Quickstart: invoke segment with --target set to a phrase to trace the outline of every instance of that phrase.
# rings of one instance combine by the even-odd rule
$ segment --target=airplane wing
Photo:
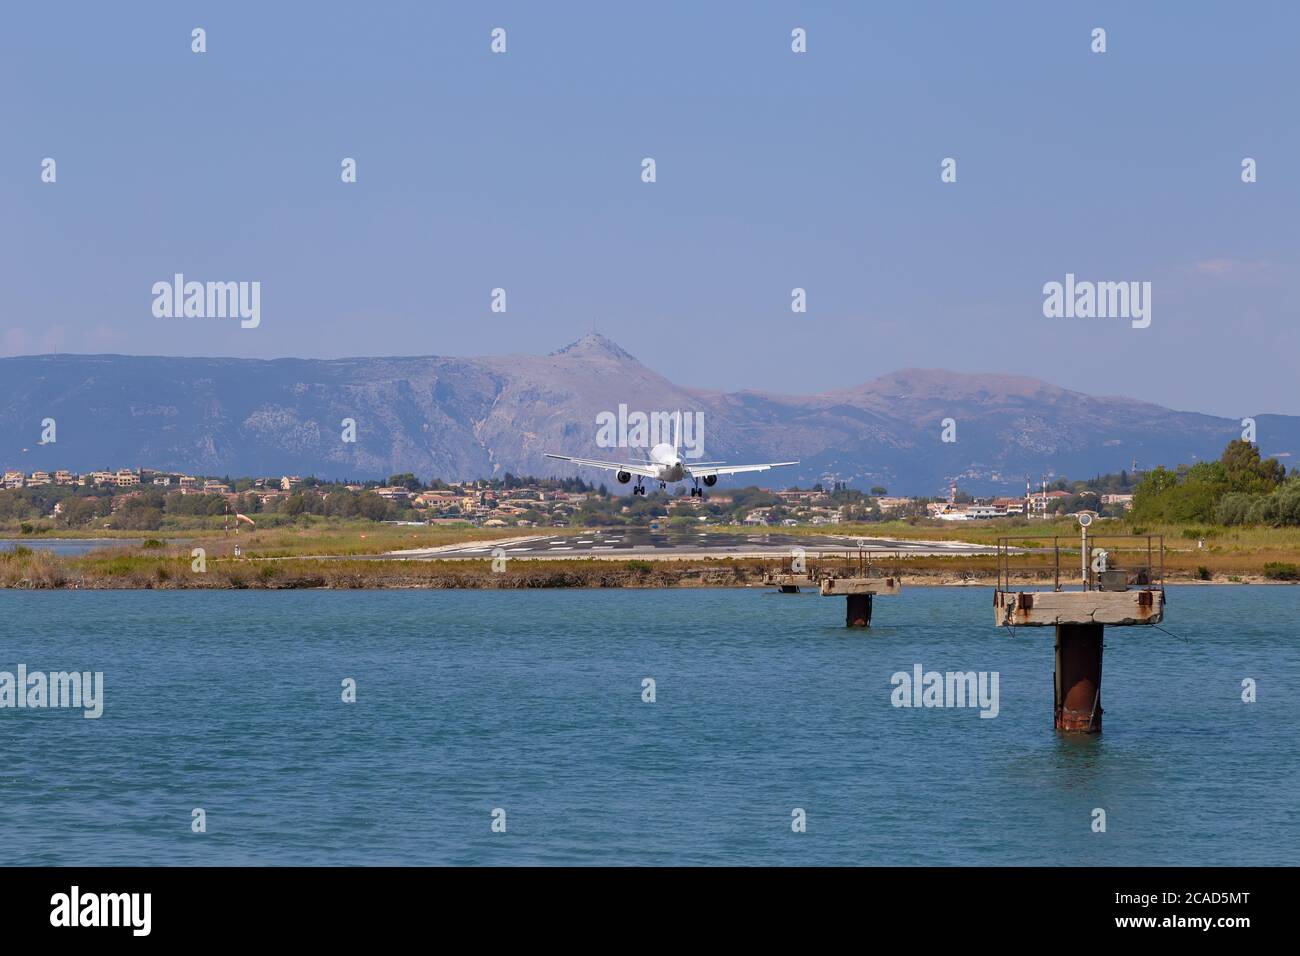
[[[657,477],[658,472],[645,463],[639,464],[616,463],[551,454],[547,453],[544,457],[571,462],[578,465],[600,468],[613,471],[622,471],[641,476],[653,478]]]
[[[743,465],[726,465],[715,467],[697,467],[687,463],[686,468],[691,477],[722,476],[750,472],[761,472],[776,467],[799,464],[798,461],[786,462]]]

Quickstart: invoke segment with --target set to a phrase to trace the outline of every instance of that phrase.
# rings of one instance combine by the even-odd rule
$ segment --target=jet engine
[[[717,475],[706,475],[701,479],[706,486],[712,487],[717,484],[718,477]]]
[[[617,481],[621,484],[626,484],[631,480],[632,476],[628,471],[618,471],[616,474]]]

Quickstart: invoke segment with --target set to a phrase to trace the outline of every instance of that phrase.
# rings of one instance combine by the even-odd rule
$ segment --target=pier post
[[[1101,690],[1104,625],[1093,623],[1056,624],[1055,663],[1055,726],[1057,730],[1069,732],[1100,733],[1102,723]]]
[[[846,595],[847,609],[846,626],[866,628],[870,626],[873,600],[873,594],[869,593],[862,594],[850,594]]]
[[[823,597],[842,596],[846,597],[846,628],[870,628],[874,598],[877,595],[888,596],[900,594],[902,582],[896,577],[823,577],[819,585]]]

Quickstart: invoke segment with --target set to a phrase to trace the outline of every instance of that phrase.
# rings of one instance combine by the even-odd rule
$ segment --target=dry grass
[[[494,540],[539,533],[574,533],[583,529],[478,529],[446,526],[414,527],[321,523],[308,526],[164,543],[160,546],[111,548],[76,557],[59,557],[40,549],[0,554],[0,587],[15,588],[455,588],[742,586],[760,583],[764,571],[777,569],[785,559],[676,559],[671,561],[563,559],[510,561],[504,574],[492,573],[490,560],[413,561],[351,558],[402,549]],[[1165,535],[1166,581],[1263,581],[1266,563],[1300,564],[1300,529],[1204,529],[1169,526],[1144,529]],[[988,545],[1007,535],[1016,546],[1032,546],[1037,535],[1059,533],[1063,547],[1079,539],[1075,522],[1047,523],[970,522],[940,528],[896,523],[769,530],[776,532],[931,540],[961,540]],[[908,584],[993,583],[997,562],[993,555],[971,556],[909,556],[901,560],[902,578]],[[1051,581],[1053,555],[1049,552],[1017,555],[1015,564]],[[206,571],[192,570],[191,547],[202,547],[206,553]],[[1114,534],[1134,530],[1121,522],[1105,522],[1094,530]],[[1063,551],[1062,570],[1076,567],[1077,551]],[[1205,534],[1203,548],[1185,533]],[[232,556],[236,542],[241,548],[241,558]]]

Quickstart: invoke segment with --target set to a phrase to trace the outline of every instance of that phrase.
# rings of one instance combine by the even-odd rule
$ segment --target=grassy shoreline
[[[493,572],[489,560],[398,560],[286,558],[279,559],[209,558],[203,571],[194,570],[189,555],[142,555],[131,548],[72,558],[60,557],[44,552],[0,556],[0,588],[25,589],[389,589],[657,588],[672,587],[757,587],[768,571],[785,570],[786,562],[773,558],[676,559],[670,560],[543,559],[510,561],[503,572]],[[900,577],[904,586],[994,586],[993,558],[918,557],[903,562]],[[1277,583],[1259,574],[1214,575],[1203,581],[1195,571],[1167,567],[1166,583],[1215,585]],[[1050,584],[1052,571],[1044,564],[1038,581]]]
[[[525,588],[546,587],[750,587],[760,585],[764,574],[788,564],[788,557],[701,557],[682,554],[518,559],[509,561],[503,573],[492,572],[490,559],[414,560],[378,556],[415,548],[435,548],[475,542],[508,542],[525,536],[591,534],[592,528],[536,529],[478,529],[467,526],[418,527],[315,521],[302,527],[267,529],[236,535],[213,530],[41,535],[13,539],[19,550],[0,553],[0,588],[73,589]],[[1163,526],[1137,530],[1165,536],[1165,570],[1167,583],[1286,583],[1300,577],[1300,529],[1242,528],[1225,529]],[[1001,536],[1028,547],[1041,535],[1060,535],[1062,548],[1079,546],[1077,524],[1066,521],[1051,523],[967,523],[945,526],[901,523],[762,529],[769,533],[827,537],[828,551],[851,547],[857,538],[947,541],[994,545]],[[995,582],[995,556],[914,555],[901,559],[901,578],[905,586],[992,586]],[[21,547],[34,540],[60,538],[144,540],[142,545],[103,548],[76,557]],[[1025,554],[1019,562],[1044,580],[1051,581],[1051,552]],[[1121,522],[1106,522],[1093,535],[1126,534],[1136,530]],[[756,534],[755,528],[713,527],[710,533]],[[193,570],[192,548],[204,549],[205,570]]]

